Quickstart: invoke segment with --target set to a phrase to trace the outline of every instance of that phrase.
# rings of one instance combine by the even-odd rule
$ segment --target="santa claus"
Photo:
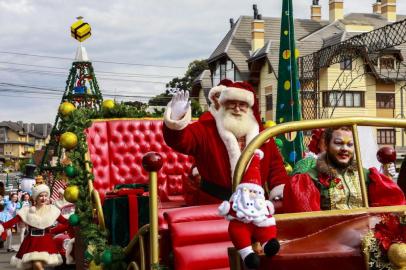
[[[63,262],[62,258],[57,249],[53,240],[53,226],[57,220],[59,223],[68,224],[67,220],[61,215],[60,211],[56,206],[48,204],[50,192],[50,190],[48,186],[44,184],[37,184],[32,189],[32,197],[35,202],[35,206],[25,207],[18,211],[16,217],[0,225],[0,233],[3,234],[4,230],[10,228],[15,224],[22,222],[27,226],[28,233],[21,245],[19,250],[16,255],[12,257],[11,264],[16,266],[19,269],[29,269],[31,268],[41,270],[48,266],[56,266],[62,264]]]
[[[231,196],[232,178],[236,164],[245,146],[263,129],[259,114],[258,105],[254,89],[247,82],[232,82],[228,80],[222,82],[219,88],[220,95],[218,99],[218,110],[212,109],[201,116],[198,121],[191,123],[191,111],[188,91],[181,91],[175,94],[165,110],[163,133],[165,142],[175,150],[182,153],[195,157],[196,166],[201,176],[200,188],[193,197],[201,204],[218,203],[223,200],[227,200]],[[271,139],[261,147],[265,157],[261,160],[261,175],[263,182],[267,181],[271,191],[270,198],[281,197],[283,193],[283,187],[288,179],[282,159],[273,139]]]
[[[279,250],[279,243],[276,237],[276,232],[275,219],[272,215],[274,212],[274,206],[270,201],[265,200],[264,191],[261,186],[260,173],[260,151],[257,150],[253,157],[241,183],[237,186],[236,190],[232,195],[229,201],[224,201],[219,207],[219,214],[226,217],[227,220],[230,220],[228,230],[231,240],[238,251],[246,266],[251,269],[258,269],[260,260],[258,256],[254,251],[252,247],[252,241],[258,241],[261,245],[266,255],[271,256],[275,255]]]

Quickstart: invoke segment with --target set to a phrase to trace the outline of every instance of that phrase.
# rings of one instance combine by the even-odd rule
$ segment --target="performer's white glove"
[[[391,163],[388,169],[389,174],[393,177],[391,178],[397,178],[398,176],[397,171],[396,173],[396,168],[394,163]]]
[[[187,112],[190,106],[189,93],[188,91],[183,91],[183,90],[175,93],[172,98],[170,106],[171,108],[171,114],[170,116],[171,120],[178,120],[182,119]]]
[[[283,199],[283,190],[285,185],[283,184],[281,184],[277,186],[272,189],[269,196],[270,200],[279,200]]]
[[[218,211],[219,215],[224,216],[225,216],[229,213],[230,209],[230,203],[227,201],[223,201],[219,207],[218,206]]]

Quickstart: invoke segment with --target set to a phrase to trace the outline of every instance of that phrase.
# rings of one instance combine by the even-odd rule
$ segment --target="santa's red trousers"
[[[259,227],[251,223],[244,223],[240,221],[236,220],[231,220],[228,229],[229,235],[234,246],[239,250],[251,245],[253,241],[256,242],[260,242],[261,245],[265,244],[269,240],[275,238],[277,233],[276,226],[263,227]]]

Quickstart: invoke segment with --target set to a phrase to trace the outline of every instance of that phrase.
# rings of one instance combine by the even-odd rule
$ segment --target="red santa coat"
[[[21,221],[27,225],[28,234],[24,239],[17,254],[11,258],[11,264],[15,266],[19,269],[25,269],[31,267],[33,261],[43,261],[46,266],[55,266],[60,265],[64,262],[58,251],[53,239],[54,233],[52,229],[55,222],[57,221],[63,224],[67,224],[68,222],[60,213],[59,209],[52,205],[47,205],[46,211],[41,215],[37,213],[35,207],[24,207],[18,211],[16,217],[1,225],[0,231],[10,228]],[[43,235],[35,235],[35,233],[31,233],[32,230],[43,230]]]
[[[174,123],[168,123],[168,119],[170,114],[167,109],[165,120],[165,124],[163,127],[163,134],[166,143],[175,150],[184,154],[191,155],[195,158],[196,166],[203,180],[209,183],[212,183],[224,189],[229,190],[230,193],[221,198],[215,198],[200,190],[199,199],[199,204],[210,203],[217,203],[224,199],[228,199],[231,194],[232,188],[232,177],[235,166],[241,153],[236,137],[230,132],[225,131],[217,126],[216,120],[210,112],[206,112],[200,117],[198,121],[189,124],[190,118]],[[261,162],[261,178],[263,182],[267,181],[270,189],[287,182],[288,178],[281,156],[273,139],[271,139],[260,148],[264,152],[264,156]],[[246,136],[246,145],[258,134],[258,130],[255,130]]]
[[[284,194],[283,208],[285,212],[296,212],[319,211],[321,210],[321,197],[319,189],[316,186],[314,181],[310,175],[306,173],[293,176],[291,182],[285,185]],[[370,168],[368,176],[368,186],[367,184],[369,204],[372,207],[398,205],[402,205],[406,204],[405,197],[402,191],[391,179],[384,175],[379,173],[375,168]],[[321,177],[319,173],[318,178],[320,182]]]

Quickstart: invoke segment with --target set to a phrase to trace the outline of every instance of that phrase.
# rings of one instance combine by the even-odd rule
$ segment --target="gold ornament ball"
[[[289,163],[286,163],[285,165],[285,169],[287,173],[287,174],[291,174],[293,170],[293,169]]]
[[[77,143],[78,143],[78,139],[76,135],[77,134],[75,134],[71,132],[66,132],[62,134],[60,138],[60,142],[61,146],[68,150],[73,148],[76,147]]]
[[[95,260],[92,260],[89,265],[89,270],[102,270],[102,268],[101,264],[99,265],[95,265],[97,264],[93,261]]]
[[[267,128],[275,126],[276,124],[274,121],[270,120],[269,120],[265,122],[264,127]]]
[[[110,100],[110,99],[108,100],[104,100],[102,105],[103,109],[105,109],[109,110],[114,108],[115,107],[115,103],[114,100]]]
[[[390,246],[387,254],[388,254],[389,261],[400,269],[404,269],[406,266],[406,244],[404,243],[395,243]]]
[[[70,114],[70,113],[76,109],[76,108],[72,103],[65,101],[67,102],[63,102],[59,107],[59,112],[62,116],[66,116]]]
[[[74,203],[78,200],[79,196],[79,187],[75,185],[72,185],[67,187],[64,192],[64,198],[69,202]]]

